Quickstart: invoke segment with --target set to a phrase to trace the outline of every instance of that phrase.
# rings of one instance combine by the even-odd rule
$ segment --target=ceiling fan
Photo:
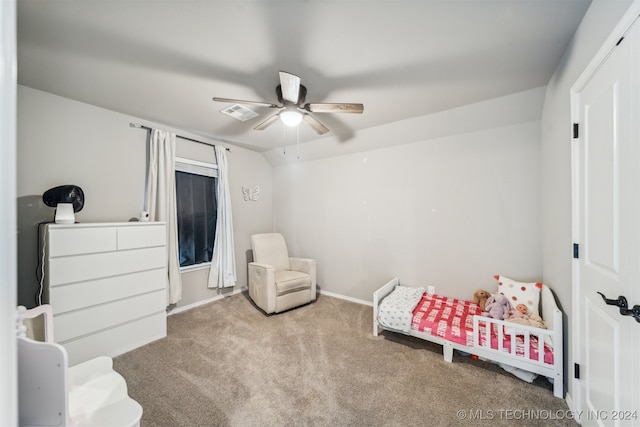
[[[301,80],[299,76],[283,71],[279,72],[280,83],[276,88],[276,93],[279,104],[256,101],[249,101],[217,97],[213,97],[214,101],[221,102],[253,105],[275,109],[279,109],[279,112],[271,116],[256,126],[254,130],[263,130],[275,122],[279,119],[287,126],[296,126],[303,120],[315,130],[320,135],[327,133],[329,129],[309,113],[362,113],[364,109],[363,104],[353,103],[305,103],[307,90],[306,87],[300,84]]]

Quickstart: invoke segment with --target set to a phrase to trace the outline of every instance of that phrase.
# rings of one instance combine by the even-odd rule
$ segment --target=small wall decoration
[[[247,201],[257,201],[259,198],[260,191],[260,187],[258,186],[252,187],[242,186],[242,191],[244,195],[244,200]]]

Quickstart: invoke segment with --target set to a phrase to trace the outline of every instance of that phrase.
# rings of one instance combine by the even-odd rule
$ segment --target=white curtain
[[[218,168],[217,197],[217,218],[215,238],[208,284],[208,288],[214,288],[231,287],[235,285],[236,279],[232,214],[228,177],[228,170],[226,154],[226,149],[221,146],[217,145],[214,147],[216,155]]]
[[[175,143],[176,135],[162,130],[152,129],[150,137],[149,170],[147,181],[147,193],[146,204],[150,221],[160,221],[166,223],[167,235],[167,254],[168,272],[167,305],[177,303],[182,298],[182,287],[178,254],[177,218],[175,183]]]

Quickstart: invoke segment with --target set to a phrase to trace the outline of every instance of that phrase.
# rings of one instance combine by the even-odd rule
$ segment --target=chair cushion
[[[278,233],[266,233],[262,234],[256,234],[251,236],[251,242],[253,253],[254,261],[263,264],[267,264],[272,266],[277,270],[290,270],[290,265],[287,247],[284,239],[282,235]]]
[[[308,274],[296,271],[276,271],[275,275],[277,294],[279,296],[289,293],[310,288],[311,284],[310,276]]]

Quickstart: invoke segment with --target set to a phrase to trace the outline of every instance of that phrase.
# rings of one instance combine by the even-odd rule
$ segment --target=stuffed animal
[[[529,313],[529,312],[521,317],[516,317],[512,316],[506,320],[515,323],[519,325],[532,326],[535,328],[547,329],[547,325],[544,322],[540,316],[535,313]],[[508,334],[513,334],[512,330],[507,329],[505,332]]]
[[[488,299],[491,295],[490,293],[484,290],[480,289],[474,293],[473,297],[473,301],[477,304],[478,304],[480,308],[482,311],[486,311],[485,307]]]
[[[482,314],[488,317],[495,318],[500,320],[504,320],[509,318],[509,311],[511,310],[511,306],[509,301],[505,295],[499,294],[492,294],[488,299],[485,306],[486,311]]]
[[[528,309],[526,305],[524,304],[517,304],[516,309],[510,311],[510,318],[520,318],[529,317],[527,313]]]

